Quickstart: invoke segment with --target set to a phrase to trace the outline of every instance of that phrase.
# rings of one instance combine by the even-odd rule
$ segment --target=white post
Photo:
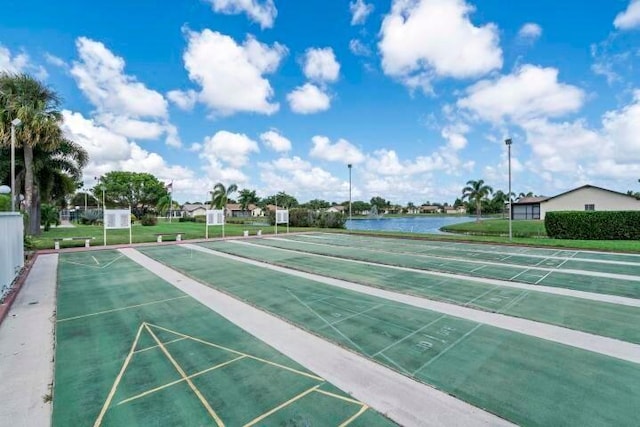
[[[173,182],[171,182],[170,200],[169,213],[169,222],[172,223],[172,196],[173,188],[172,186]]]
[[[105,194],[105,190],[103,186],[102,189],[102,209],[103,217],[104,237],[104,246],[107,246],[106,239],[106,219],[105,212],[106,214]]]
[[[277,193],[276,193],[274,201],[275,201],[275,235],[277,235],[278,226],[277,211]]]
[[[351,224],[352,216],[352,180],[351,178],[352,164],[348,164],[349,174],[349,220]]]
[[[11,124],[11,212],[15,212],[15,202],[16,198],[15,185],[15,141],[16,138],[14,121]]]
[[[512,204],[511,173],[511,147],[512,141],[510,138],[505,140],[505,144],[507,145],[508,149],[508,164],[509,186],[508,192],[509,202],[509,240],[512,241],[512,216],[513,218],[512,209]]]

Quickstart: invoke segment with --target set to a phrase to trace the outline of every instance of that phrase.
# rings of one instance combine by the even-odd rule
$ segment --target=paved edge
[[[189,295],[246,331],[322,377],[328,381],[401,425],[412,426],[430,426],[511,425],[509,422],[429,386],[418,382],[341,347],[326,341],[287,322],[192,279],[130,248],[119,251],[145,268]]]
[[[379,264],[374,262],[359,260],[309,252],[300,252],[305,255],[342,261],[391,269],[416,273],[428,276],[433,276],[465,281],[511,288],[578,298],[592,301],[622,305],[633,307],[640,307],[640,299],[626,297],[607,294],[602,294],[565,288],[554,287],[542,285],[538,285],[487,278],[477,277],[461,274],[448,273],[429,270],[424,270],[408,267],[397,266],[388,264]],[[272,246],[257,245],[249,241],[235,240],[231,243],[243,244],[261,248],[266,248],[295,253],[300,253],[293,249],[283,248]],[[279,238],[279,240],[290,242],[299,242]],[[274,238],[268,238],[268,240],[277,240]]]
[[[180,245],[187,248],[233,260],[312,280],[321,283],[425,309],[434,311],[515,332],[598,353],[634,363],[640,363],[640,345],[553,325],[515,317],[473,309],[457,305],[446,303],[394,292],[318,275],[285,268],[262,262],[220,252],[191,244]]]
[[[23,426],[49,426],[51,422],[52,403],[44,403],[43,397],[52,393],[50,386],[53,382],[54,334],[55,301],[58,255],[39,255],[4,322],[0,326],[0,403],[0,425]]]

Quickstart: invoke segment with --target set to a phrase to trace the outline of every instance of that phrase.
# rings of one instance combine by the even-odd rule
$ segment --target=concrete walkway
[[[541,292],[578,298],[595,301],[635,307],[640,307],[640,299],[575,290],[572,289],[530,284],[478,277],[461,274],[457,274],[390,265],[391,264],[380,264],[373,262],[336,257],[328,255],[304,252],[304,255],[348,262],[364,265],[368,265],[427,275],[492,285],[511,288]],[[255,244],[246,241],[234,240],[233,243],[241,244],[293,253],[300,254],[301,252],[291,249]],[[291,240],[269,238],[269,240],[281,240],[292,242]]]
[[[552,325],[504,315],[477,310],[461,306],[393,292],[345,281],[285,268],[266,263],[216,251],[199,246],[188,244],[182,245],[183,247],[233,260],[316,281],[325,284],[422,308],[524,334],[598,353],[636,363],[640,363],[640,345],[635,344]]]
[[[506,421],[426,385],[419,383],[354,353],[324,340],[228,295],[193,280],[138,252],[134,249],[119,249],[123,254],[202,303],[243,329],[376,410],[403,426],[445,426],[512,425]]]
[[[44,403],[43,397],[51,394],[50,385],[53,381],[53,338],[56,282],[58,255],[40,255],[37,259],[4,322],[0,326],[0,425],[16,427],[50,426],[52,403]]]

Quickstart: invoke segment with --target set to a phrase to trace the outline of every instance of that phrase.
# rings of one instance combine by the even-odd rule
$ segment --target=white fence
[[[24,264],[23,227],[23,221],[22,216],[18,213],[4,212],[0,212],[0,296],[4,295]]]

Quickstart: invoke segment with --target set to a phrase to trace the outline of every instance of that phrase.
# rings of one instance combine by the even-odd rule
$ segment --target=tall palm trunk
[[[29,222],[28,233],[32,235],[40,235],[40,228],[38,216],[38,212],[36,200],[34,200],[34,194],[35,190],[34,185],[33,156],[33,148],[28,143],[24,143],[23,147],[25,168],[25,209],[29,215]]]
[[[476,205],[477,222],[480,222],[481,216],[481,204],[482,204],[481,200],[477,200]]]

